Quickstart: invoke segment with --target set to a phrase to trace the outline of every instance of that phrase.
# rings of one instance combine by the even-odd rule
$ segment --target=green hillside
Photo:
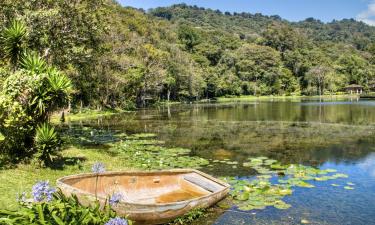
[[[141,107],[149,103],[165,100],[192,100],[232,95],[311,95],[341,92],[346,85],[359,84],[367,90],[375,79],[374,55],[375,51],[375,28],[351,19],[330,22],[326,24],[312,18],[297,23],[284,20],[278,16],[266,16],[258,14],[221,12],[183,4],[146,11],[123,7],[114,1],[104,0],[70,1],[66,0],[56,1],[45,0],[37,1],[5,0],[0,3],[0,20],[2,30],[14,19],[22,21],[28,26],[27,35],[22,44],[36,51],[50,63],[55,65],[72,79],[74,88],[73,106],[88,106],[94,108],[126,108]],[[7,78],[10,63],[1,51],[1,81]]]

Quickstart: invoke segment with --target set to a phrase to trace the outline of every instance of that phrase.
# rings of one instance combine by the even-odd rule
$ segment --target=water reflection
[[[357,166],[364,170],[372,177],[375,178],[375,153],[372,153],[364,159],[362,163],[361,161]]]

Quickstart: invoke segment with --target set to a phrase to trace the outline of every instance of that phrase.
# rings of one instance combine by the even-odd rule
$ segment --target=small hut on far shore
[[[345,87],[346,92],[350,93],[351,94],[362,94],[364,87],[360,85],[356,84],[352,84]]]

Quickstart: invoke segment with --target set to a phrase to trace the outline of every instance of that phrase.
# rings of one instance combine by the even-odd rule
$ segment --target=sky
[[[117,0],[124,6],[130,6],[138,8],[148,9],[163,6],[167,6],[184,2],[189,5],[196,5],[207,8],[216,9],[223,11],[238,12],[261,13],[265,15],[278,15],[290,21],[300,21],[310,17],[313,17],[324,22],[330,22],[335,19],[340,20],[346,18],[352,18],[375,26],[375,0]]]

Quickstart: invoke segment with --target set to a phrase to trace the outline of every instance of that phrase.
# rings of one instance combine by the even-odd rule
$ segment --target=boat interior
[[[131,203],[142,204],[163,204],[184,201],[201,197],[221,190],[226,187],[193,171],[188,173],[175,173],[157,174],[153,173],[137,174],[111,174],[89,175],[82,177],[75,177],[64,179],[62,182],[82,191],[95,195],[96,185],[97,187],[97,195],[105,198],[114,194],[115,193],[120,193],[123,197],[122,201]]]

